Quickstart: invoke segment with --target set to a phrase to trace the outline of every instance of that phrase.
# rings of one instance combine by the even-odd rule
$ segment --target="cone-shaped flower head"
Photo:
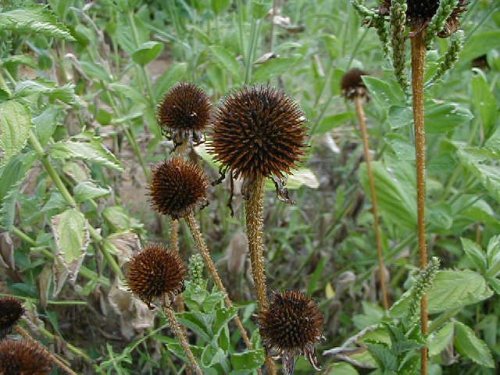
[[[34,343],[23,341],[4,340],[0,342],[0,375],[46,375],[51,372],[52,366],[50,361],[40,346]]]
[[[176,219],[187,215],[205,203],[207,194],[208,180],[203,170],[198,165],[180,158],[174,158],[158,164],[153,170],[150,191],[151,201],[153,208],[161,214],[168,215]]]
[[[191,136],[197,141],[199,134],[208,124],[210,119],[211,107],[210,100],[203,90],[191,83],[187,83],[183,82],[176,85],[168,92],[158,106],[157,113],[158,122],[164,134],[168,136],[172,136],[177,144],[181,143]]]
[[[254,178],[258,176],[268,177],[273,176],[281,177],[295,167],[304,153],[306,135],[305,120],[304,114],[296,103],[281,91],[267,86],[257,86],[244,88],[227,97],[219,108],[215,118],[210,149],[215,154],[215,158],[232,171],[235,177]]]
[[[267,310],[261,312],[258,319],[261,336],[266,347],[272,353],[273,351],[282,356],[284,370],[286,374],[292,374],[294,368],[296,355],[305,355],[316,370],[319,370],[315,354],[314,345],[321,339],[322,335],[323,317],[316,304],[313,300],[298,291],[287,291],[283,293],[275,293]]]
[[[24,309],[20,301],[14,298],[10,297],[6,297],[4,298],[0,298],[0,340],[4,337],[9,333],[12,328],[18,321],[24,313]]]
[[[172,298],[182,292],[184,279],[186,272],[185,267],[178,253],[169,250],[159,244],[150,244],[141,252],[131,259],[127,277],[130,290],[150,307],[152,300],[166,296]]]
[[[352,100],[356,97],[367,97],[367,89],[361,77],[368,74],[367,73],[357,68],[353,68],[346,72],[342,78],[341,82],[341,86],[342,94],[345,98]]]
[[[439,6],[439,0],[407,0],[407,9],[406,16],[409,24],[415,27],[421,27],[429,22],[432,18],[436,12]]]

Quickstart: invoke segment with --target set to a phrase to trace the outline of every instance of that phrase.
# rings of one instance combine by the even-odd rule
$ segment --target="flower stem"
[[[26,340],[36,345],[42,349],[45,355],[49,360],[55,364],[62,370],[67,374],[72,375],[78,375],[71,368],[53,353],[39,343],[39,342],[32,338],[30,334],[20,326],[16,326],[15,331],[20,335]]]
[[[264,209],[264,190],[265,182],[263,176],[258,176],[252,183],[248,190],[250,195],[245,204],[247,234],[249,246],[249,251],[252,270],[252,275],[255,285],[258,306],[259,310],[264,310],[268,308],[267,288],[265,270],[265,262],[263,254],[264,245],[263,240],[264,218],[263,219]],[[266,360],[266,365],[269,374],[275,374],[276,370],[275,365],[271,357],[267,355]]]
[[[228,308],[232,308],[233,304],[221,279],[214,263],[210,255],[210,253],[193,213],[190,213],[185,219],[189,227],[196,245],[217,287],[225,296],[225,302]],[[252,349],[252,345],[245,329],[238,315],[236,315],[234,319],[237,326],[241,334],[243,340],[248,349]]]
[[[165,303],[163,305],[163,309],[168,319],[170,327],[175,335],[179,341],[188,359],[194,371],[198,375],[203,375],[202,371],[199,366],[190,348],[186,337],[181,328],[175,316],[175,313],[171,307]]]
[[[425,227],[425,167],[426,157],[424,113],[424,93],[423,89],[424,77],[425,55],[426,51],[425,42],[425,36],[423,32],[416,32],[416,34],[411,40],[412,85],[413,99],[413,110],[415,134],[416,167],[417,187],[417,224],[418,232],[419,262],[420,268],[424,269],[427,265],[428,256],[427,251]],[[421,332],[426,337],[428,333],[428,304],[427,297],[425,294],[421,300],[421,311],[420,315],[421,325]],[[428,375],[428,347],[423,347],[421,353],[421,375]]]
[[[376,240],[376,244],[379,273],[379,279],[382,295],[382,301],[384,309],[389,309],[389,303],[385,275],[385,268],[383,254],[383,248],[381,231],[379,219],[378,205],[378,201],[375,186],[375,181],[371,164],[371,157],[369,149],[369,145],[365,114],[363,108],[362,97],[356,96],[354,100],[357,115],[359,122],[363,143],[364,154],[366,165],[370,188],[371,199],[372,201],[373,224]]]

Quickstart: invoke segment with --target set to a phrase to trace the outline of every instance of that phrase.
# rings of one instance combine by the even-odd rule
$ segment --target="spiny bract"
[[[14,298],[10,297],[0,298],[0,340],[9,333],[12,328],[18,321],[24,313],[24,309],[20,301]]]
[[[51,362],[47,357],[42,348],[37,344],[25,341],[4,340],[0,342],[0,375],[46,375],[50,373],[52,368]]]
[[[258,86],[244,88],[227,97],[216,113],[209,150],[215,154],[215,158],[232,171],[235,177],[254,178],[258,176],[270,177],[274,175],[280,177],[290,173],[291,169],[295,168],[304,153],[306,135],[305,120],[304,114],[296,103],[281,91],[267,86]]]

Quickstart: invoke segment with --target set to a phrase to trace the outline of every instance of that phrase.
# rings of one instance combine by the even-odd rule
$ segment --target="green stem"
[[[37,244],[35,240],[34,240],[26,234],[16,227],[13,227],[11,230],[12,233],[18,237],[32,246],[36,246]]]

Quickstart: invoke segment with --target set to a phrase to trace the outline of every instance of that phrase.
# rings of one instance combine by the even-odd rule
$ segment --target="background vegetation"
[[[267,14],[274,2],[237,0],[109,1],[50,0],[43,3],[6,0],[0,7],[0,294],[22,298],[27,308],[26,322],[40,340],[72,362],[73,368],[89,373],[132,374],[179,373],[184,367],[184,356],[161,315],[156,316],[130,294],[122,279],[126,261],[142,242],[168,240],[170,223],[149,209],[147,186],[151,164],[167,158],[174,144],[161,136],[155,117],[156,104],[175,83],[188,80],[202,86],[215,103],[225,94],[246,83],[268,83],[280,87],[299,102],[308,120],[310,146],[302,168],[288,179],[295,206],[279,202],[271,185],[266,196],[265,239],[270,290],[299,289],[314,297],[325,317],[325,339],[317,350],[325,373],[350,374],[375,372],[400,373],[407,357],[423,343],[397,320],[405,315],[408,298],[400,298],[415,281],[417,258],[415,183],[411,104],[399,87],[374,31],[362,27],[360,18],[348,1],[275,1],[275,24]],[[427,216],[430,254],[439,258],[442,266],[429,292],[431,320],[431,374],[493,374],[500,359],[500,217],[500,130],[498,123],[500,54],[500,8],[495,0],[472,1],[462,20],[466,43],[456,66],[441,81],[426,89],[426,121],[428,149],[428,187]],[[208,374],[249,373],[263,363],[262,348],[244,352],[237,333],[229,322],[235,311],[220,309],[224,297],[201,279],[188,282],[184,296],[189,311],[179,317],[192,333],[193,350]],[[229,187],[221,184],[210,191],[209,205],[197,217],[231,297],[244,311],[244,322],[256,344],[259,340],[253,315],[255,306],[246,253],[241,196],[237,182],[233,218],[227,205]],[[379,304],[374,233],[363,152],[353,107],[340,96],[340,77],[351,67],[361,67],[373,76],[365,79],[371,98],[366,108],[382,222],[384,250],[391,302],[398,301],[389,318]],[[383,320],[388,324],[363,338],[371,351],[345,358],[320,355],[325,350],[339,346],[356,333]],[[194,250],[189,233],[181,226],[180,250],[186,262]],[[215,180],[218,169],[201,145],[195,149],[206,161],[206,170]],[[438,65],[438,53],[431,49],[427,57],[429,79]],[[295,373],[311,374],[310,364],[300,359]],[[441,53],[447,49],[447,39],[434,46]]]

